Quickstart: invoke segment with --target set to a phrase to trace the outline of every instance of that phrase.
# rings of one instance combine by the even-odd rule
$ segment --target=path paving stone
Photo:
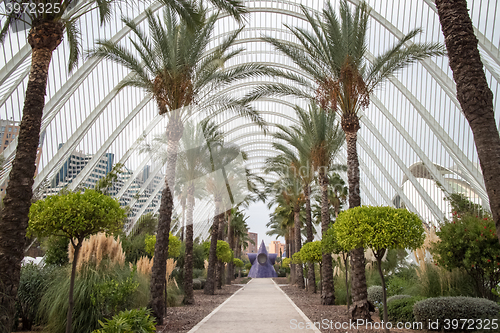
[[[215,333],[230,332],[247,333],[284,332],[305,331],[298,328],[299,323],[304,323],[310,321],[302,312],[270,278],[263,278],[259,279],[253,279],[212,312],[193,328],[189,333]],[[309,332],[319,332],[319,330],[306,330]]]

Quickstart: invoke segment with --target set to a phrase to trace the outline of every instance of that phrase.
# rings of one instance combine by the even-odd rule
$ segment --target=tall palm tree
[[[48,72],[53,52],[62,42],[64,33],[66,33],[70,51],[68,65],[69,71],[75,69],[79,56],[80,33],[77,22],[80,17],[90,11],[95,10],[99,11],[101,26],[109,20],[111,14],[113,0],[93,0],[84,2],[74,11],[70,11],[70,0],[50,0],[40,3],[43,7],[33,13],[29,10],[19,18],[18,12],[12,11],[6,15],[5,19],[0,31],[0,44],[3,44],[10,27],[22,19],[30,28],[27,38],[28,42],[32,49],[31,69],[26,90],[22,117],[18,139],[17,151],[13,162],[5,197],[3,201],[4,206],[0,220],[0,264],[2,268],[0,283],[0,308],[2,312],[0,316],[0,330],[4,331],[11,327],[15,311],[14,307],[20,275],[21,261],[24,255],[24,246],[26,230],[28,223],[28,215],[32,197],[32,187],[34,180],[36,154],[39,142],[41,123],[45,101]]]
[[[165,306],[165,297],[164,292],[168,238],[173,206],[173,195],[170,189],[174,186],[178,146],[184,130],[184,123],[195,107],[212,114],[223,111],[230,110],[247,117],[258,123],[263,124],[261,117],[252,109],[225,94],[217,94],[207,97],[205,92],[220,89],[231,83],[258,73],[259,65],[240,65],[230,68],[224,68],[224,64],[243,50],[231,48],[242,28],[232,32],[214,49],[207,53],[207,49],[218,16],[214,14],[201,20],[202,24],[193,30],[185,21],[178,19],[175,13],[166,7],[163,12],[162,20],[147,9],[145,13],[149,27],[149,36],[130,19],[123,19],[124,23],[129,27],[138,38],[139,42],[131,41],[134,52],[128,50],[124,47],[107,40],[96,41],[99,47],[90,52],[91,56],[108,59],[124,66],[130,70],[132,75],[122,81],[119,88],[130,87],[142,88],[153,96],[160,115],[165,115],[168,119],[166,134],[168,141],[165,184],[160,205],[157,238],[151,280],[151,306],[158,323],[162,323]]]
[[[500,242],[500,193],[498,189],[500,185],[500,139],[494,115],[493,96],[486,79],[478,47],[478,43],[468,11],[466,0],[435,0],[449,58],[449,62],[457,88],[457,98],[473,133],[475,143],[493,218],[496,224],[497,235]]]
[[[303,6],[303,12],[312,31],[303,28],[286,26],[289,31],[299,40],[299,44],[286,43],[272,37],[265,37],[264,40],[270,43],[278,50],[286,55],[305,73],[306,77],[273,68],[268,69],[270,74],[290,80],[295,86],[279,83],[260,86],[247,96],[248,102],[264,96],[273,95],[283,96],[290,95],[317,100],[322,108],[330,112],[338,112],[341,117],[341,125],[346,135],[349,190],[349,207],[360,206],[359,177],[359,164],[357,152],[357,133],[360,127],[358,112],[369,105],[370,95],[376,87],[391,75],[410,64],[428,57],[445,54],[442,45],[435,43],[418,43],[406,45],[411,39],[420,33],[420,29],[412,30],[387,51],[376,57],[372,63],[367,63],[365,56],[367,49],[366,35],[370,10],[365,2],[361,1],[352,12],[346,0],[341,0],[340,5],[340,16],[337,16],[331,4],[327,3],[321,14],[311,14]],[[364,265],[364,255],[362,247],[352,251],[351,257],[353,304],[350,314],[354,319],[370,319]],[[327,184],[323,182],[325,189]]]
[[[290,255],[301,250],[301,229],[302,223],[300,216],[301,208],[305,202],[305,197],[303,191],[302,182],[297,175],[297,174],[289,169],[275,169],[275,165],[273,165],[273,159],[267,159],[265,163],[269,166],[265,169],[265,173],[273,172],[277,173],[280,177],[277,181],[271,184],[269,191],[275,195],[275,199],[270,201],[269,205],[272,205],[277,202],[293,210],[293,225],[292,238],[294,246],[294,250]],[[298,287],[302,289],[305,288],[302,265],[300,264],[294,264],[295,278]]]
[[[220,281],[220,286],[222,282],[220,279],[221,266],[219,266],[219,275],[216,275],[218,261],[216,255],[217,240],[222,239],[223,233],[222,229],[224,225],[225,213],[234,203],[233,191],[238,187],[235,182],[245,172],[242,164],[242,160],[245,156],[237,145],[222,142],[209,146],[210,154],[210,160],[206,168],[206,173],[208,176],[206,182],[206,189],[212,195],[215,209],[215,213],[211,230],[211,240],[209,254],[209,262],[207,272],[207,278],[204,289],[205,294],[213,295],[215,290],[216,283]],[[230,203],[224,199],[229,197]]]
[[[209,153],[208,146],[222,140],[222,135],[217,125],[210,121],[203,121],[198,129],[193,123],[186,124],[183,136],[181,142],[181,147],[182,153],[178,156],[177,167],[177,184],[185,184],[187,209],[186,214],[185,260],[184,269],[184,298],[183,303],[187,305],[194,304],[193,285],[193,216],[195,201],[195,197],[199,198],[206,194],[204,184],[198,180],[204,176],[206,171],[203,165],[209,158]]]

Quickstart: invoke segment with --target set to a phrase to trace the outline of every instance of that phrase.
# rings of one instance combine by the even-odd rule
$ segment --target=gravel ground
[[[350,332],[355,333],[359,332],[370,333],[383,333],[384,329],[366,329],[363,324],[359,329],[341,329],[341,323],[347,323],[343,326],[348,327],[349,320],[346,311],[346,305],[330,306],[321,305],[321,301],[320,294],[308,294],[305,290],[301,290],[294,286],[284,285],[288,283],[286,278],[276,278],[275,281],[289,297],[313,323],[317,323],[316,326],[322,332]],[[416,331],[392,328],[390,332],[407,333],[415,333]],[[380,322],[378,313],[372,313],[372,318],[374,321],[374,327],[377,328],[375,322]],[[303,331],[299,326],[291,323],[291,332]],[[336,323],[338,329],[334,328]],[[309,330],[303,330],[307,332],[312,332]]]
[[[216,288],[215,295],[205,295],[202,290],[195,290],[194,293],[195,304],[191,306],[183,306],[167,308],[167,312],[165,325],[161,326],[157,326],[157,332],[162,333],[187,332],[228,298],[241,287],[235,284],[247,283],[247,279],[236,279],[232,285],[225,285],[219,291]]]

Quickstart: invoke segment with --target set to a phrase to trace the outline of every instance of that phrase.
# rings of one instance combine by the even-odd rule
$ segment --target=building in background
[[[0,153],[2,153],[9,145],[13,141],[18,137],[19,133],[19,122],[0,119]],[[39,145],[37,149],[36,161],[35,162],[36,167],[35,172],[36,177],[38,169],[41,153],[41,147],[42,147],[45,135],[45,130],[40,135]],[[3,198],[5,196],[5,192],[8,182],[8,178],[0,187],[0,198]]]
[[[269,253],[273,253],[283,256],[285,253],[285,245],[283,244],[279,241],[271,241],[269,245]]]
[[[244,255],[245,254],[250,253],[257,253],[258,249],[258,233],[248,232],[248,239],[252,240],[254,243],[253,245],[249,240],[248,244],[248,248],[243,250]]]

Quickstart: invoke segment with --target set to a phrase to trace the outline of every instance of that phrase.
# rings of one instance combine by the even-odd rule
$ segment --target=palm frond
[[[71,73],[76,66],[78,62],[80,55],[80,46],[81,34],[79,30],[75,20],[64,20],[67,38],[70,50],[68,65],[68,71]]]

